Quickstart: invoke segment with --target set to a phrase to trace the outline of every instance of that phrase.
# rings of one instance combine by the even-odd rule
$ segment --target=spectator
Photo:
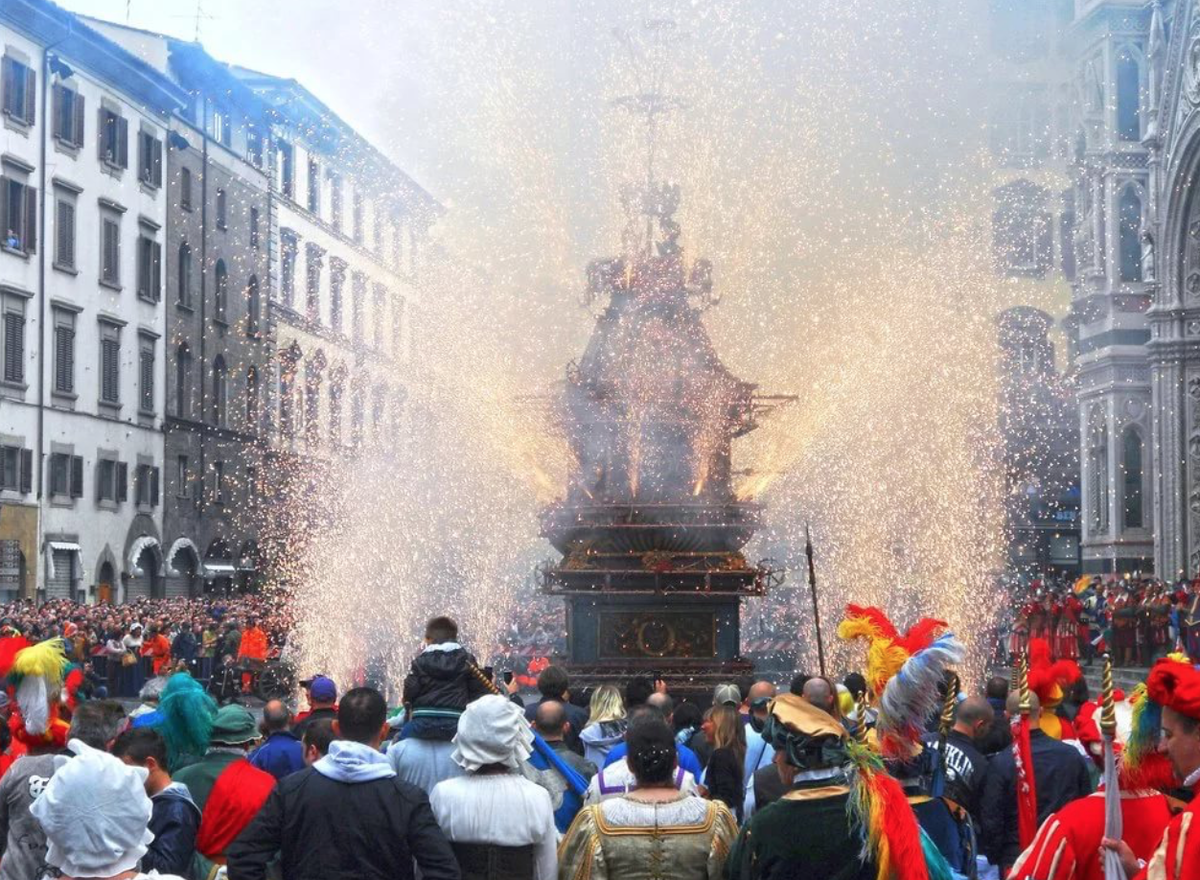
[[[148,828],[155,836],[141,862],[141,869],[166,874],[186,875],[190,871],[201,814],[186,786],[172,781],[167,769],[166,742],[158,732],[149,728],[137,728],[122,733],[114,744],[112,754],[126,764],[147,770],[144,788],[151,800],[152,810]]]
[[[609,685],[601,685],[593,691],[590,703],[590,714],[586,725],[581,732],[581,740],[584,746],[584,758],[598,767],[602,766],[610,750],[616,745],[622,742],[627,725],[626,718],[626,708],[616,687]]]
[[[327,755],[330,745],[335,738],[334,727],[334,722],[322,718],[309,725],[305,732],[303,741],[304,753],[304,762],[306,766],[311,766]]]
[[[836,704],[835,690],[824,677],[810,677],[803,686],[802,697],[810,703],[836,719],[840,718]]]
[[[744,767],[746,747],[744,728],[738,709],[727,705],[714,706],[706,725],[706,733],[713,750],[702,780],[708,791],[709,797],[723,801],[741,822],[744,793]]]
[[[944,796],[970,814],[975,824],[979,828],[980,798],[988,764],[987,760],[977,746],[978,739],[990,729],[994,720],[994,713],[988,701],[983,696],[971,696],[956,705],[954,724],[946,739],[945,765],[946,781]],[[925,737],[926,745],[936,750],[940,741],[940,735],[930,734]]]
[[[634,708],[645,703],[651,694],[655,692],[657,683],[646,676],[639,676],[630,679],[626,686],[624,697],[624,705],[627,712],[632,712]]]
[[[813,676],[808,673],[798,673],[792,680],[788,691],[792,694],[799,697],[803,697],[804,693],[804,687]]]
[[[70,745],[79,754],[52,777],[31,807],[31,811],[48,844],[45,861],[57,876],[103,880],[149,880],[149,875],[136,870],[148,850],[149,824],[152,818],[152,804],[144,789],[146,770],[128,766],[112,756],[74,740]],[[164,880],[179,880],[178,877],[154,874]]]
[[[153,675],[157,677],[163,674],[168,669],[171,659],[171,645],[166,636],[157,626],[151,626],[148,637],[143,643],[140,654],[151,658]]]
[[[398,779],[379,750],[386,724],[386,705],[380,692],[367,688],[356,688],[344,694],[333,729],[338,737],[329,745],[329,753],[309,767],[282,780],[246,832],[229,848],[229,876],[244,880],[265,880],[269,861],[279,852],[282,876],[292,880],[360,880],[369,876],[412,880],[414,859],[424,880],[457,880],[461,876],[446,840],[422,791]],[[320,728],[313,725],[305,735],[317,735]]]
[[[680,766],[698,780],[703,772],[703,766],[697,756],[688,746],[677,744],[678,761]],[[670,726],[672,722],[674,706],[672,699],[666,693],[654,693],[647,698],[645,706],[657,710],[665,722]],[[626,756],[627,748],[626,743],[622,742],[611,749],[603,764],[608,767]]]
[[[979,847],[991,863],[1000,867],[1002,876],[1006,876],[1020,853],[1016,797],[1017,771],[1012,749],[998,753],[991,759],[983,783],[980,812]],[[1030,744],[1037,802],[1037,822],[1039,826],[1049,814],[1058,810],[1074,799],[1086,796],[1091,790],[1086,758],[1072,746],[1049,737],[1033,721],[1031,725]],[[1030,718],[1039,718],[1040,705],[1036,695],[1030,692]],[[1019,694],[1009,695],[1008,708],[1010,714],[1018,711]]]
[[[289,729],[292,719],[291,713],[281,701],[273,700],[264,706],[260,728],[266,739],[251,753],[249,760],[252,765],[271,774],[278,780],[305,767],[302,741]]]
[[[232,703],[219,709],[212,723],[210,746],[203,758],[177,772],[174,778],[187,786],[202,815],[196,842],[197,857],[203,870],[209,867],[203,860],[219,863],[224,857],[228,846],[249,824],[262,807],[275,784],[273,776],[251,765],[245,756],[257,736],[254,718],[244,707]]]
[[[337,716],[337,688],[332,679],[322,675],[318,675],[309,680],[301,681],[301,685],[305,688],[309,709],[297,716],[293,731],[298,738],[303,739],[307,726],[318,720],[334,721]]]
[[[597,772],[597,767],[571,750],[565,742],[565,736],[570,726],[563,704],[553,701],[544,701],[538,704],[533,727],[563,763],[580,775],[586,784]],[[549,790],[555,807],[555,824],[560,833],[565,832],[582,806],[582,793],[574,791],[567,780],[547,758],[535,750],[528,761],[531,765],[542,772],[541,784]]]
[[[744,794],[743,799],[743,813],[746,818],[753,814],[756,802],[754,780],[755,774],[762,769],[772,767],[774,749],[766,742],[761,733],[769,716],[769,705],[776,695],[775,685],[767,681],[758,681],[752,684],[748,696],[749,715],[744,728],[745,744],[745,759],[743,769]],[[773,774],[777,780],[779,774]]]
[[[457,623],[448,617],[436,617],[427,622],[424,649],[412,662],[410,671],[404,682],[403,703],[410,708],[410,719],[402,729],[401,738],[417,738],[449,741],[455,734],[458,717],[471,701],[489,692],[487,687],[473,671],[477,666],[475,658],[459,645]]]
[[[200,634],[200,629],[198,625],[194,627],[184,623],[180,628],[171,645],[170,654],[180,662],[185,665],[186,669],[194,675],[198,675],[199,671],[196,667],[197,654],[199,647],[197,638]]]
[[[552,880],[558,876],[556,852],[557,835],[551,801],[547,790],[521,776],[520,769],[532,752],[532,734],[519,708],[503,697],[490,694],[470,703],[460,718],[455,743],[454,759],[467,774],[438,783],[430,799],[437,821],[451,843],[465,880],[478,880],[495,876]]]
[[[672,729],[655,713],[638,713],[631,723],[628,738],[630,764],[635,782],[631,791],[584,809],[565,837],[561,848],[561,875],[565,878],[586,877],[602,880],[647,876],[647,865],[665,866],[664,875],[679,880],[707,880],[721,876],[722,866],[738,828],[726,805],[681,794],[675,782],[679,773]],[[737,709],[730,709],[737,728]]]
[[[982,732],[977,743],[980,750],[984,755],[990,757],[1010,747],[1012,739],[1010,722],[1006,709],[1006,703],[1009,690],[1009,681],[1002,677],[994,677],[988,680],[985,691],[986,698],[993,711],[993,721],[986,731]]]
[[[27,743],[28,753],[15,761],[0,782],[0,830],[5,836],[5,845],[0,862],[0,880],[38,880],[46,855],[46,837],[31,811],[31,807],[50,779],[68,762],[77,749],[73,748],[65,753],[59,753],[59,743],[43,739],[40,744]],[[73,717],[66,738],[69,743],[80,743],[103,751],[118,735],[121,713],[120,705],[102,700],[82,704]]]
[[[555,701],[563,706],[569,723],[565,740],[568,748],[583,756],[585,751],[579,735],[587,726],[589,722],[588,712],[570,702],[569,678],[565,670],[560,667],[551,665],[540,673],[537,680],[537,685],[540,695],[538,703],[525,707],[526,720],[534,721],[539,706],[548,701]]]
[[[636,788],[636,780],[625,755],[603,768],[591,780],[584,803],[593,804],[609,798],[621,796]],[[696,776],[679,765],[679,749],[676,745],[675,775],[672,780],[676,788],[684,794],[693,794],[697,792],[697,781]],[[640,722],[665,721],[660,711],[652,706],[642,705],[632,712],[626,734],[626,744],[634,726]]]

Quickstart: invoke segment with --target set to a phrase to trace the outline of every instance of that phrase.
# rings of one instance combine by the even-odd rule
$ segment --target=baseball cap
[[[739,706],[741,702],[741,693],[738,687],[731,683],[725,683],[717,686],[714,691],[713,702],[713,706],[722,705],[731,705],[735,707]]]
[[[336,686],[332,679],[322,675],[317,675],[306,683],[301,682],[308,688],[311,699],[322,702],[331,702],[337,700],[337,691]]]

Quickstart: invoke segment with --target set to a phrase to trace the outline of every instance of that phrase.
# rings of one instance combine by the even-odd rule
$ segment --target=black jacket
[[[195,840],[201,817],[200,810],[181,786],[171,785],[152,798],[152,813],[148,827],[155,836],[141,862],[141,870],[145,873],[155,869],[162,874],[186,876],[190,872],[195,846]]]
[[[972,738],[952,729],[946,739],[946,773],[945,796],[966,810],[978,827],[980,798],[989,760],[980,752]],[[925,737],[925,744],[936,752],[940,739],[938,734]]]
[[[336,720],[337,716],[336,710],[332,708],[319,708],[313,710],[301,720],[297,722],[293,727],[292,732],[299,740],[303,741],[304,735],[308,728],[313,722],[324,719],[327,720]]]
[[[450,650],[426,650],[412,661],[409,675],[405,679],[402,701],[413,709],[426,708],[436,708],[464,710],[469,702],[490,692],[479,678],[470,671],[469,665],[476,665],[474,657],[461,648]]]
[[[1010,747],[1012,741],[1010,720],[1005,710],[1004,701],[989,697],[989,702],[992,706],[994,711],[994,719],[992,725],[979,739],[977,743],[979,749],[984,755],[989,757]]]
[[[979,848],[993,864],[1001,866],[1003,877],[1020,854],[1016,794],[1016,763],[1010,748],[992,757],[984,780],[980,804]],[[1038,729],[1033,729],[1030,738],[1038,810],[1037,825],[1041,825],[1048,815],[1076,799],[1091,794],[1091,784],[1085,757],[1074,747],[1055,740]]]
[[[753,781],[755,796],[755,811],[758,812],[768,805],[782,798],[787,793],[788,788],[783,782],[775,765],[772,763],[758,769],[753,776]]]
[[[718,748],[713,750],[706,768],[704,779],[710,798],[724,802],[735,815],[740,823],[742,819],[744,794],[744,763],[730,748]]]
[[[335,781],[308,767],[279,781],[258,815],[227,850],[229,876],[238,880],[265,880],[268,862],[279,851],[283,878],[290,880],[414,880],[414,858],[424,880],[460,880],[460,871],[449,844],[438,825],[423,791],[394,777],[354,783]]]

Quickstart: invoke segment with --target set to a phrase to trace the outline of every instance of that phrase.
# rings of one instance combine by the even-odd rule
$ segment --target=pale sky
[[[414,37],[422,19],[421,0],[355,0],[351,3],[337,3],[326,0],[59,0],[59,5],[71,11],[187,39],[195,38],[199,11],[199,40],[215,58],[299,81],[425,185],[436,191],[436,181],[422,177],[417,140],[395,137],[395,119],[384,119],[380,104],[386,95],[390,107],[404,103],[403,94],[416,95],[402,60],[401,45]]]

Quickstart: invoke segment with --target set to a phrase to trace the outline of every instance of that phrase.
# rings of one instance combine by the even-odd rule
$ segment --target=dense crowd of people
[[[1072,582],[1047,578],[1033,581],[1025,595],[1012,610],[1006,645],[1009,656],[1019,656],[1027,649],[1031,639],[1043,639],[1051,643],[1057,656],[1089,663],[1101,653],[1110,652],[1118,665],[1148,667],[1154,660],[1176,650],[1185,650],[1192,656],[1200,656],[1200,579],[1182,579],[1172,585],[1150,577],[1085,576]]]
[[[879,610],[849,606],[837,633],[868,644],[863,668],[840,677],[799,673],[783,684],[765,679],[723,682],[701,695],[686,683],[638,677],[577,691],[564,669],[548,664],[536,677],[536,697],[522,701],[519,681],[493,680],[459,642],[454,620],[434,618],[402,684],[403,709],[391,714],[381,692],[366,686],[345,690],[324,674],[302,680],[304,711],[272,699],[257,716],[236,701],[220,705],[186,664],[162,663],[136,709],[90,691],[67,627],[166,629],[163,619],[131,609],[111,609],[79,619],[62,607],[49,624],[11,607],[0,649],[5,698],[0,701],[0,880],[172,878],[219,880],[405,878],[491,880],[606,878],[843,878],[915,880],[994,877],[1051,880],[1103,877],[1106,857],[1122,877],[1200,879],[1200,826],[1192,830],[1200,778],[1200,670],[1182,653],[1160,659],[1131,699],[1133,720],[1118,744],[1119,772],[1107,771],[1100,698],[1087,692],[1077,664],[1040,635],[1027,644],[1020,689],[997,676],[978,694],[962,688],[954,672],[964,648],[939,620],[922,620],[901,634]],[[188,604],[191,622],[246,620],[241,642],[284,622],[281,611],[252,599],[241,605]],[[1124,833],[1106,838],[1105,809],[1121,811]]]

